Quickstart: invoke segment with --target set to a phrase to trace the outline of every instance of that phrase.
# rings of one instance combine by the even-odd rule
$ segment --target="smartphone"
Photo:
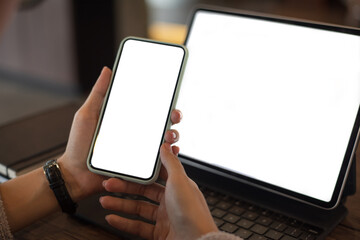
[[[98,123],[88,155],[87,162],[89,170],[95,173],[112,177],[116,177],[143,184],[150,184],[157,179],[161,165],[159,153],[160,147],[164,140],[164,135],[171,125],[170,115],[175,106],[187,57],[187,51],[184,46],[128,36],[121,42],[114,66],[111,81],[100,114]]]

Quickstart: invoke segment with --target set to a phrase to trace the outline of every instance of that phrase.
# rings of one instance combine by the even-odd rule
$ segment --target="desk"
[[[67,240],[82,239],[93,240],[97,239],[108,240],[121,239],[116,236],[107,232],[100,228],[91,224],[69,216],[62,213],[56,213],[46,218],[38,221],[17,233],[15,235],[16,239],[22,240],[37,239],[51,240],[60,239]],[[344,240],[360,240],[360,152],[358,149],[357,158],[357,191],[355,195],[348,198],[346,203],[349,213],[346,217],[334,230],[326,239],[331,240],[339,239]]]

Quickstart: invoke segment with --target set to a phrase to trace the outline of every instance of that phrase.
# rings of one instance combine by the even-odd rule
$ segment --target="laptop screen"
[[[185,44],[189,50],[189,56],[177,105],[184,115],[183,121],[177,127],[181,135],[179,145],[181,149],[180,156],[184,157],[187,163],[195,163],[200,167],[204,166],[276,192],[322,207],[331,208],[338,202],[351,158],[354,152],[359,125],[358,121],[360,98],[360,39],[358,30],[278,19],[200,9],[195,12]]]

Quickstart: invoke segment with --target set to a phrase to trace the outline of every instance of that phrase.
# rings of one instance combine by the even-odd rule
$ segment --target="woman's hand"
[[[68,190],[73,200],[77,201],[90,194],[104,189],[101,185],[103,178],[90,172],[87,168],[86,164],[86,160],[92,138],[97,122],[100,109],[110,80],[111,72],[108,68],[104,68],[90,95],[83,106],[79,109],[74,119],[66,151],[63,156],[58,159],[61,172]],[[7,218],[12,231],[14,232],[55,211],[60,210],[60,207],[54,193],[49,186],[49,183],[45,176],[42,167],[33,171],[6,182],[0,185],[0,191]]]
[[[88,153],[99,116],[100,111],[111,77],[111,69],[104,67],[90,94],[85,102],[75,115],[72,125],[66,150],[62,157],[59,158],[58,161],[65,183],[72,198],[75,202],[93,193],[99,192],[103,190],[101,183],[105,178],[102,176],[90,172],[87,168],[86,161]]]
[[[100,111],[111,77],[111,69],[104,68],[92,91],[84,104],[77,112],[74,118],[66,150],[63,156],[58,159],[58,163],[68,190],[73,200],[76,202],[87,196],[104,190],[102,183],[105,178],[89,171],[86,164],[86,160],[98,119]],[[14,232],[55,211],[60,210],[60,207],[51,188],[45,176],[42,167],[16,178],[8,181],[0,185],[0,193],[3,204],[10,228]],[[176,130],[171,130],[166,133],[165,138],[167,142],[175,142],[178,137]],[[171,116],[172,123],[178,123],[181,118],[181,112],[174,110]]]
[[[75,202],[90,195],[104,190],[102,182],[106,177],[95,174],[89,171],[87,167],[86,162],[91,143],[96,127],[101,109],[111,77],[111,70],[105,67],[102,71],[87,100],[77,112],[74,118],[66,150],[63,156],[58,159],[58,162],[65,182],[72,198]],[[171,142],[176,141],[178,135],[176,130],[171,130],[166,133],[165,137],[166,141]],[[181,112],[177,110],[173,110],[171,117],[171,121],[175,124],[181,121]],[[147,121],[145,117],[143,121]]]
[[[175,146],[171,147],[170,142],[165,142],[160,149],[161,159],[163,166],[159,176],[166,180],[166,187],[156,183],[149,185],[142,185],[113,178],[104,181],[104,186],[107,191],[141,195],[159,203],[158,205],[143,201],[139,201],[106,196],[100,198],[100,203],[104,208],[130,214],[137,215],[157,223],[154,225],[138,220],[133,220],[114,215],[109,215],[105,217],[109,224],[118,229],[141,237],[147,239],[195,239],[207,233],[218,231],[207,206],[205,199],[195,183],[187,176],[182,165],[176,156],[180,149]]]

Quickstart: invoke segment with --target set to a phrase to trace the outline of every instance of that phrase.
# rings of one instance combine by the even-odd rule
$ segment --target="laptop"
[[[299,20],[224,9],[199,8],[193,12],[185,44],[189,50],[189,57],[180,92],[177,107],[185,114],[181,124],[175,127],[181,134],[179,144],[181,150],[179,156],[189,176],[198,183],[206,198],[210,210],[219,229],[233,233],[245,239],[257,240],[268,239],[324,239],[348,212],[342,203],[344,190],[354,158],[359,135],[360,117],[360,33],[358,29]],[[114,232],[105,222],[103,217],[107,212],[98,205],[98,196],[79,204],[78,216],[101,225]]]

